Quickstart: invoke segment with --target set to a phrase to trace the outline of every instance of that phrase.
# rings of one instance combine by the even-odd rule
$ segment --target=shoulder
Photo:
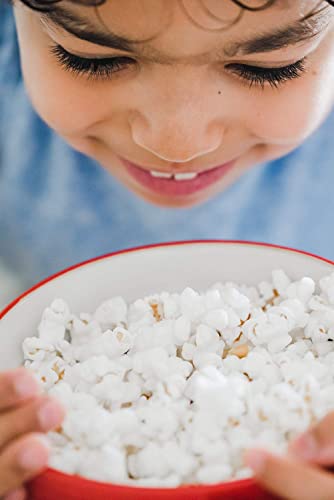
[[[331,112],[319,130],[316,134],[317,137],[318,135],[318,139],[322,142],[324,146],[327,146],[333,148],[333,142],[334,120],[334,105],[333,108]]]
[[[300,166],[304,171],[306,166],[308,166],[310,172],[315,172],[319,173],[319,168],[321,165],[324,173],[325,167],[330,166],[328,173],[334,179],[334,171],[332,167],[331,154],[330,154],[333,149],[334,114],[334,108],[321,125],[302,145],[290,154],[287,158],[289,160],[295,164]]]
[[[21,80],[21,75],[18,44],[15,23],[12,7],[4,0],[0,0],[0,98],[6,88],[10,88]]]

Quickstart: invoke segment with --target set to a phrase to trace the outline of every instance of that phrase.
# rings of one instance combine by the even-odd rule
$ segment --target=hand
[[[25,499],[24,483],[42,471],[47,465],[48,461],[49,449],[43,434],[59,426],[64,418],[64,410],[61,405],[49,397],[42,394],[38,383],[32,374],[23,368],[14,371],[0,374],[0,497],[6,495],[4,500],[21,500]]]
[[[334,475],[324,469],[334,465],[334,411],[316,425],[303,434],[290,444],[288,455],[282,458],[273,455],[263,450],[251,450],[247,453],[245,458],[247,465],[253,469],[257,481],[265,488],[271,492],[285,499],[292,500],[334,500]]]

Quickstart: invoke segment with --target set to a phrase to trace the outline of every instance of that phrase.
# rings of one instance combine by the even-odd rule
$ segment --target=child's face
[[[228,185],[256,163],[276,158],[292,150],[314,131],[332,107],[334,99],[334,9],[324,2],[322,12],[311,17],[305,22],[300,20],[319,4],[319,0],[276,0],[273,6],[258,12],[243,11],[242,17],[230,27],[232,21],[241,13],[240,8],[228,0],[108,0],[98,10],[64,1],[57,4],[57,16],[54,20],[16,4],[16,15],[23,67],[27,87],[35,107],[42,118],[76,149],[92,157],[137,194],[154,203],[167,206],[187,206],[201,202],[224,190]],[[166,173],[203,173],[191,180],[158,179],[149,174],[150,170]],[[245,4],[252,6],[264,5],[265,0],[246,0]],[[80,71],[67,71],[63,65],[70,62]],[[68,52],[57,49],[59,59],[50,48],[60,46]],[[55,23],[57,19],[67,25],[68,31]],[[68,53],[81,57],[74,60]],[[91,63],[81,58],[95,59]],[[109,61],[116,56],[115,65]]]

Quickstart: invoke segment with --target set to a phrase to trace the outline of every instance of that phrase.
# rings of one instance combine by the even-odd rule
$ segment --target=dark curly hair
[[[45,12],[52,10],[53,6],[54,6],[63,0],[19,0],[30,8],[34,10]],[[273,5],[277,0],[263,0],[263,3],[257,6],[249,6],[249,0],[229,0],[244,10],[251,11],[255,12],[263,10]],[[105,3],[108,0],[71,0],[72,3],[77,4],[81,4],[85,6],[90,6],[97,7]],[[320,0],[320,5],[325,1],[330,5],[334,6],[334,0]]]

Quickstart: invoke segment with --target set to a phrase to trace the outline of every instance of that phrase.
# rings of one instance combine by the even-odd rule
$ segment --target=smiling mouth
[[[154,178],[171,179],[177,181],[187,181],[195,179],[201,173],[195,172],[171,173],[152,170],[148,170],[149,174]]]
[[[131,177],[138,183],[154,193],[170,197],[176,197],[192,195],[213,185],[219,181],[232,169],[236,162],[236,159],[208,170],[199,172],[183,172],[173,173],[147,169],[139,166],[127,160],[121,159]]]

